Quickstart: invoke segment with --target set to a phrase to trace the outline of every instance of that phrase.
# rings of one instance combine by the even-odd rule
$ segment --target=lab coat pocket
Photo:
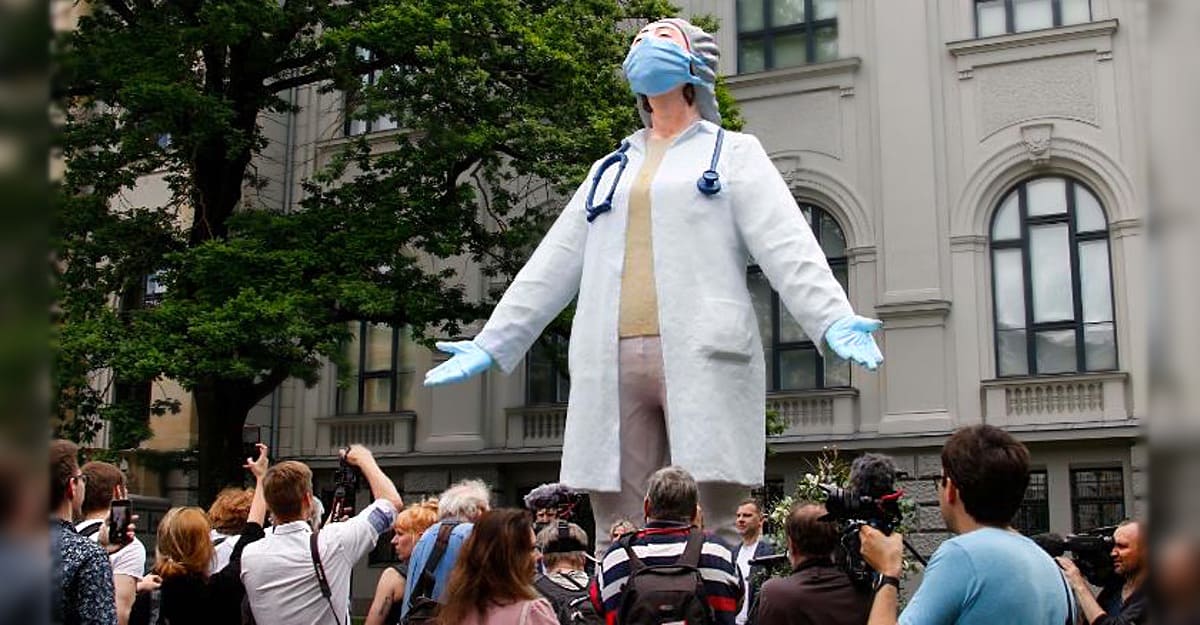
[[[755,322],[752,309],[748,304],[728,299],[707,298],[702,301],[703,308],[697,321],[696,335],[697,345],[701,354],[716,359],[746,362],[751,360],[753,347],[752,326]]]

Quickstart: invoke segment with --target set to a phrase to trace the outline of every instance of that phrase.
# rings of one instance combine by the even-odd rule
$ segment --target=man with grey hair
[[[681,559],[694,533],[702,532],[697,526],[700,521],[699,489],[695,480],[689,472],[677,466],[668,466],[655,472],[650,476],[643,506],[646,525],[644,529],[628,533],[610,547],[601,560],[591,586],[590,596],[598,614],[610,623],[622,605],[624,589],[631,575],[631,554],[646,567],[676,565]],[[741,580],[729,546],[715,534],[703,535],[697,567],[703,580],[703,594],[711,616],[710,622],[726,625],[734,625],[743,593]]]
[[[477,479],[467,479],[456,483],[438,496],[439,521],[426,530],[414,547],[410,558],[404,600],[401,613],[402,618],[407,615],[412,605],[414,592],[428,561],[433,553],[443,526],[449,526],[449,535],[443,552],[433,571],[435,582],[429,598],[440,601],[452,570],[463,545],[473,529],[473,523],[490,510],[491,491],[485,482]]]

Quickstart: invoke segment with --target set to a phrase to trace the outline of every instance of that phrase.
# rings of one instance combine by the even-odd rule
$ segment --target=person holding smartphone
[[[76,525],[77,532],[97,542],[101,541],[101,531],[109,532],[106,542],[118,549],[109,555],[109,561],[112,569],[118,625],[127,625],[140,583],[147,579],[143,588],[151,588],[157,583],[154,577],[145,577],[147,553],[144,545],[138,538],[126,536],[124,530],[132,521],[133,511],[129,501],[125,475],[118,467],[106,462],[90,461],[80,469],[88,484],[82,506],[83,520]]]

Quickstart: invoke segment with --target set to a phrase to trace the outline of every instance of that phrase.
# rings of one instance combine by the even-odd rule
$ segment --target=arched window
[[[837,358],[824,358],[819,355],[813,341],[780,303],[778,295],[773,291],[763,273],[755,264],[748,269],[748,282],[764,346],[768,391],[800,390],[850,386],[850,367],[848,362]],[[845,238],[842,229],[828,213],[817,206],[801,203],[801,209],[819,243],[836,278],[847,292],[847,263]]]
[[[1003,198],[993,217],[991,233],[996,359],[997,376],[1018,376],[1112,370],[1118,368],[1109,257],[1108,226],[1103,209],[1095,195],[1084,184],[1064,177],[1041,177],[1022,182]]]

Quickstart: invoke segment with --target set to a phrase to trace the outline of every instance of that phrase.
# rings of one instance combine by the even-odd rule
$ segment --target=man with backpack
[[[742,583],[730,548],[715,535],[705,535],[696,525],[700,517],[697,481],[686,471],[674,465],[656,471],[650,478],[644,503],[646,528],[625,535],[610,546],[601,561],[590,588],[591,601],[601,618],[624,625],[658,625],[681,622],[691,625],[734,625],[742,593]]]
[[[537,534],[537,543],[544,556],[545,573],[535,578],[535,587],[552,605],[561,625],[600,625],[604,622],[591,604],[588,594],[589,577],[585,569],[587,561],[588,536],[580,526],[556,518]]]

